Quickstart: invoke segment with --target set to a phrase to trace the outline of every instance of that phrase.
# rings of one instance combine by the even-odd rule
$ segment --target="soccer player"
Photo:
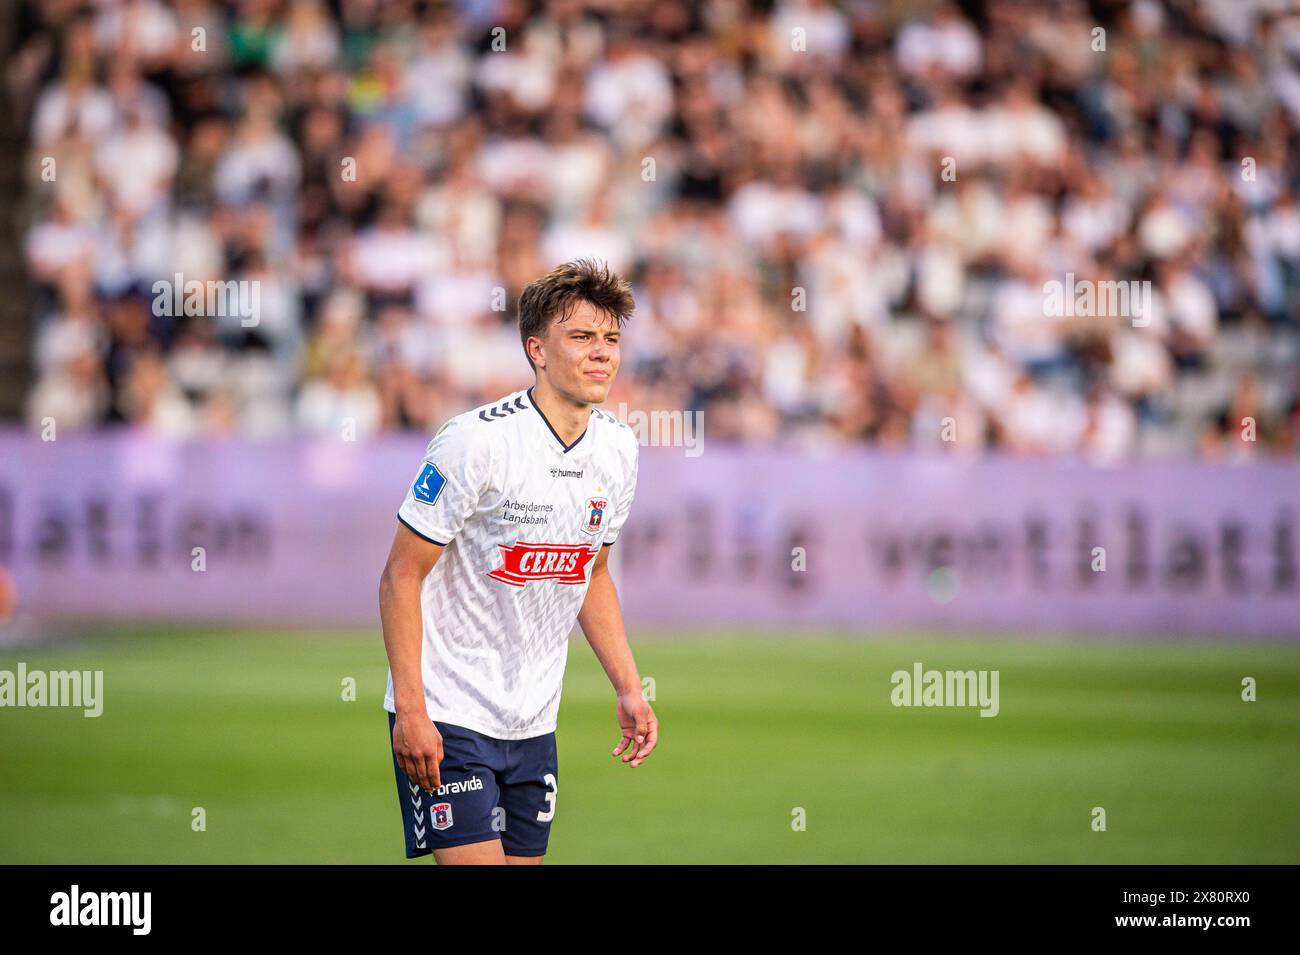
[[[607,560],[633,502],[639,447],[632,429],[592,406],[604,402],[620,365],[620,330],[634,309],[630,286],[606,267],[580,259],[560,266],[526,287],[518,305],[521,338],[536,384],[448,420],[434,436],[398,514],[398,527],[380,583],[380,611],[390,670],[385,701],[408,858],[433,853],[438,864],[542,862],[557,804],[558,777],[555,730],[570,631],[576,619],[614,687],[620,739],[611,755],[637,768],[657,746],[658,722],[643,693]]]

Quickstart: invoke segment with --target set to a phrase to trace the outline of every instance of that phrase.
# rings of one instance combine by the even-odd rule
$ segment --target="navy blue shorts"
[[[441,787],[434,795],[423,790],[406,776],[393,752],[393,763],[402,815],[407,859],[429,854],[434,850],[500,838],[505,854],[516,856],[542,856],[546,852],[557,794],[557,753],[554,733],[521,740],[500,740],[457,725],[433,721],[443,739],[443,759],[440,765]],[[390,750],[396,715],[388,713]]]

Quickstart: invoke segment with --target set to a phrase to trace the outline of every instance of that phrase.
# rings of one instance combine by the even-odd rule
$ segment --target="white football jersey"
[[[434,436],[397,516],[414,533],[446,547],[422,586],[424,692],[429,718],[462,726],[498,739],[522,739],[553,732],[556,723],[569,636],[587,592],[593,562],[603,546],[613,545],[629,512],[635,490],[639,447],[633,430],[606,412],[592,408],[586,431],[567,448],[531,398],[531,387],[450,419]],[[395,713],[391,670],[384,707]]]

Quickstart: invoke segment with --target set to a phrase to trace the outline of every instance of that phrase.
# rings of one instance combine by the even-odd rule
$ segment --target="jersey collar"
[[[529,403],[541,418],[555,440],[566,454],[579,444],[587,434],[588,427],[571,443],[566,445],[544,414],[533,398],[531,385],[526,392]]]

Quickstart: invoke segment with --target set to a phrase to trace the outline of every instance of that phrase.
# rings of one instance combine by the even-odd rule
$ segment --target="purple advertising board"
[[[1291,462],[1220,463],[1148,461],[1103,468],[1065,459],[968,458],[713,444],[694,458],[677,448],[642,447],[638,498],[619,542],[616,575],[631,628],[834,628],[867,633],[890,629],[1300,636],[1300,470]],[[20,611],[34,618],[161,619],[213,622],[377,626],[377,580],[397,523],[396,510],[423,454],[423,439],[168,442],[132,432],[102,433],[44,442],[32,434],[0,433],[0,563],[15,581]]]

